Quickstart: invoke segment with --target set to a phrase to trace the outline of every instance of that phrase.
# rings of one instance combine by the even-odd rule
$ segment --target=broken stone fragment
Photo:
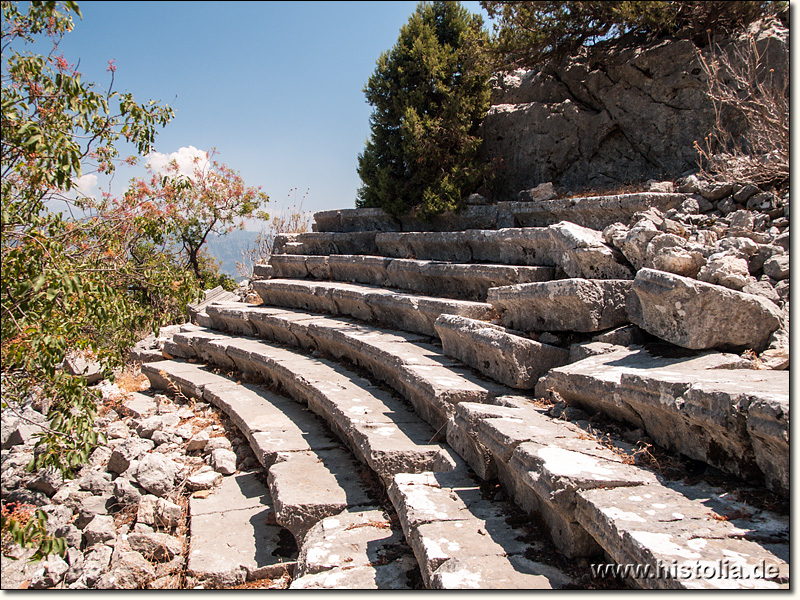
[[[695,349],[752,349],[758,352],[766,347],[770,334],[781,326],[782,313],[773,303],[762,297],[652,269],[643,269],[638,272],[627,301],[627,311],[630,321],[650,333],[681,347]]]

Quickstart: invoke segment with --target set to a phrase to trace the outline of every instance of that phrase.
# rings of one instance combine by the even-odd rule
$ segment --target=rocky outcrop
[[[715,121],[714,107],[706,94],[705,78],[696,55],[697,48],[691,41],[670,39],[648,44],[635,40],[612,44],[602,43],[565,58],[552,68],[501,74],[494,79],[493,104],[482,127],[484,142],[483,157],[499,168],[498,188],[494,200],[516,200],[518,192],[546,182],[571,189],[595,188],[600,189],[651,179],[674,178],[696,167],[697,153],[693,143],[702,140],[713,128]],[[755,31],[758,45],[776,71],[788,64],[788,30],[774,21]],[[740,126],[726,114],[732,135],[736,135]]]

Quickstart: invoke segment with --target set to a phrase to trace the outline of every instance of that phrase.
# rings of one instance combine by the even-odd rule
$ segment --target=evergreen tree
[[[382,208],[393,215],[411,213],[423,218],[458,207],[463,196],[475,191],[484,179],[485,173],[477,158],[480,142],[477,130],[489,107],[488,67],[484,50],[488,37],[483,30],[480,16],[472,15],[457,2],[421,2],[406,25],[402,27],[398,41],[391,50],[382,54],[364,90],[368,101],[374,108],[370,121],[371,136],[359,158],[358,172],[363,184],[358,193],[357,206]]]

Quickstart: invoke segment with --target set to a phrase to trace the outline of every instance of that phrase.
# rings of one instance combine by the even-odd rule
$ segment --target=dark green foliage
[[[726,32],[750,23],[766,15],[777,14],[786,10],[787,2],[765,1],[738,1],[724,0],[702,1],[484,1],[480,3],[496,21],[493,48],[496,66],[501,68],[522,67],[531,68],[548,59],[568,54],[585,44],[606,38],[614,38],[626,33],[636,33],[657,37],[671,35],[692,39],[699,44],[707,43],[710,35]]]
[[[359,191],[357,202],[358,207],[378,207],[396,215],[412,212],[421,219],[458,207],[463,197],[475,191],[486,177],[477,157],[480,144],[478,128],[489,106],[488,69],[484,50],[488,37],[482,30],[482,18],[470,13],[456,2],[422,2],[402,30],[396,45],[380,56],[376,69],[365,87],[366,99],[374,108],[371,118],[371,136],[359,160],[358,172],[363,184]]]

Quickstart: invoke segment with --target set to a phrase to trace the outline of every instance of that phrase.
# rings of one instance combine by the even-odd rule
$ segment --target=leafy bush
[[[50,422],[37,444],[34,468],[51,465],[68,474],[79,468],[98,439],[92,427],[97,397],[81,378],[70,375],[59,367],[69,350],[88,350],[109,367],[121,362],[121,351],[130,345],[137,331],[150,330],[181,315],[187,302],[199,293],[196,283],[168,253],[159,252],[158,222],[129,223],[122,213],[104,209],[103,204],[77,193],[77,181],[90,165],[103,174],[112,172],[120,159],[114,145],[120,138],[132,143],[140,154],[149,153],[157,128],[172,119],[172,109],[155,103],[137,104],[132,95],[112,92],[114,66],[109,64],[112,83],[104,92],[88,82],[58,52],[59,39],[73,28],[72,15],[81,15],[76,2],[30,2],[23,14],[16,3],[3,2],[2,137],[2,179],[0,309],[3,403],[34,397],[39,398]],[[25,51],[25,44],[39,40],[48,44],[51,52],[45,56]]]
[[[482,30],[482,18],[471,14],[456,2],[422,2],[402,29],[395,47],[380,56],[376,69],[365,87],[366,99],[374,108],[371,118],[371,137],[359,159],[358,172],[363,184],[358,193],[357,207],[380,207],[392,214],[403,214],[410,211],[422,218],[459,207],[463,196],[475,191],[486,175],[477,157],[480,144],[478,128],[489,106],[488,70],[484,48],[488,38]]]
[[[600,0],[578,1],[492,1],[482,0],[481,4],[492,19],[497,19],[493,41],[493,50],[496,66],[500,68],[526,67],[531,69],[546,60],[570,53],[585,44],[630,33],[636,33],[657,37],[672,35],[694,39],[696,43],[705,44],[710,34],[727,32],[748,24],[764,16],[781,12],[786,9],[788,2],[715,0],[711,1],[608,1]]]

